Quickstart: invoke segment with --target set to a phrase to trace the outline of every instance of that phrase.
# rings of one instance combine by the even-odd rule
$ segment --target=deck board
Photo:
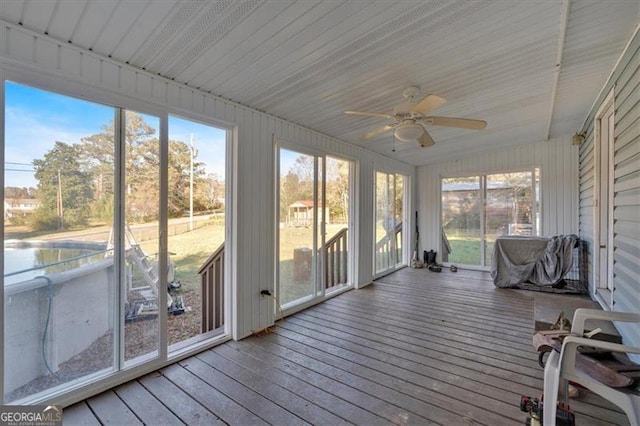
[[[115,388],[114,390],[117,395],[140,419],[145,425],[181,425],[185,424],[172,411],[159,401],[137,381],[131,381]]]
[[[267,423],[253,413],[247,408],[237,403],[226,395],[224,391],[211,385],[183,367],[183,365],[175,364],[161,370],[161,373],[175,384],[180,387],[200,403],[211,411],[225,423],[232,423],[252,425],[262,425]],[[194,358],[190,358],[186,361],[190,362]]]
[[[93,397],[87,400],[88,405],[102,424],[125,425],[140,425],[144,424],[140,420],[112,390],[111,390]]]
[[[526,414],[519,411],[520,394],[538,396],[542,390],[543,374],[531,343],[534,326],[534,292],[495,288],[488,273],[462,270],[455,274],[445,270],[441,273],[407,268],[379,279],[365,289],[348,292],[287,318],[271,332],[222,345],[65,409],[65,424],[127,423],[166,424],[343,424],[380,425],[384,424],[511,425],[524,424]],[[594,395],[585,394],[571,402],[579,425],[627,425],[629,420],[609,403]]]
[[[192,425],[204,425],[223,424],[225,423],[207,409],[182,389],[158,372],[154,372],[139,379],[138,381],[163,404],[180,418],[185,424]]]
[[[98,426],[101,424],[90,409],[85,401],[81,401],[81,402],[68,407],[63,410],[64,425],[75,426]]]

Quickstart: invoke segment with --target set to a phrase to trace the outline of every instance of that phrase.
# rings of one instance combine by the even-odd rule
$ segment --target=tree
[[[295,202],[298,198],[299,183],[300,179],[298,175],[290,171],[281,179],[280,186],[280,220],[288,222],[290,221],[289,212],[289,206]]]
[[[170,140],[169,143],[168,176],[169,182],[169,201],[168,208],[170,217],[178,217],[184,215],[182,214],[189,209],[190,176],[191,172],[190,164],[191,147],[182,141]],[[204,168],[205,164],[194,160],[193,166],[194,192],[194,211],[202,210],[206,209],[207,201],[201,197],[195,197],[203,194],[202,186],[207,184],[206,173]]]
[[[156,130],[138,113],[126,111],[124,151],[125,183],[125,207],[127,222],[140,222],[157,219],[159,211],[160,143]],[[81,148],[83,164],[92,178],[95,196],[92,205],[93,215],[111,222],[113,214],[115,163],[114,120],[103,126],[101,132],[81,139]],[[189,208],[190,148],[184,141],[170,140],[168,148],[169,210],[169,217],[179,217]],[[194,210],[207,210],[210,203],[206,195],[206,189],[211,183],[205,176],[204,163],[194,162],[193,168],[194,188]]]
[[[204,209],[209,211],[222,208],[225,204],[221,201],[225,199],[225,181],[216,173],[210,173],[205,178],[201,179],[197,186],[194,185],[195,198],[203,205]]]
[[[36,198],[36,192],[35,188],[31,187],[27,188],[28,187],[5,187],[4,194],[5,198],[25,198],[30,199]]]
[[[159,141],[156,130],[146,122],[140,114],[132,111],[125,111],[125,134],[124,147],[125,164],[126,216],[128,221],[140,221],[157,217],[159,208],[158,202],[159,192]],[[94,214],[108,221],[112,220],[115,179],[115,132],[114,120],[104,125],[101,132],[81,139],[80,146],[83,162],[87,172],[91,175],[95,193],[95,198],[92,205]]]
[[[332,158],[328,158],[326,175],[327,181],[326,195],[327,199],[327,207],[329,207],[332,221],[339,221],[346,223],[348,218],[349,198],[349,162]]]
[[[52,149],[45,154],[43,159],[35,159],[33,163],[35,171],[35,177],[38,181],[38,197],[40,205],[32,216],[32,224],[35,230],[63,229],[69,227],[77,227],[87,225],[90,214],[89,204],[93,196],[90,175],[82,170],[79,147],[57,141]]]
[[[297,200],[313,200],[314,173],[314,158],[307,155],[299,155],[296,159],[292,170],[298,177]]]

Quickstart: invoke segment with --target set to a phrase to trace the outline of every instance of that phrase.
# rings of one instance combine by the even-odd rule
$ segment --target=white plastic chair
[[[580,308],[575,311],[571,330],[572,334],[564,338],[561,352],[551,351],[545,366],[544,377],[544,392],[543,397],[544,403],[543,424],[552,426],[556,424],[557,399],[567,400],[569,381],[576,383],[610,401],[622,409],[628,417],[632,426],[640,426],[640,395],[621,391],[605,385],[595,380],[575,366],[577,346],[586,346],[628,354],[640,354],[640,347],[635,347],[581,337],[584,333],[584,324],[587,319],[640,323],[640,314],[615,312]]]

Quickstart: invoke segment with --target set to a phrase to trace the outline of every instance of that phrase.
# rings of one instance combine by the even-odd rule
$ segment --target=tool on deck
[[[542,400],[537,398],[533,398],[528,396],[522,396],[520,403],[520,410],[530,414],[526,421],[526,426],[543,426],[543,414],[544,404]],[[559,401],[557,407],[556,422],[556,426],[575,426],[575,415],[568,404]]]

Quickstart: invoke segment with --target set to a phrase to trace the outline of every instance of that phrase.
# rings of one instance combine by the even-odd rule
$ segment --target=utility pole
[[[193,231],[193,193],[194,171],[194,158],[196,154],[193,144],[193,133],[190,136],[190,178],[189,201],[189,231]]]
[[[57,178],[58,187],[57,188],[57,209],[58,223],[58,227],[60,230],[64,229],[63,208],[62,195],[62,191],[61,174],[60,169],[58,169]]]

